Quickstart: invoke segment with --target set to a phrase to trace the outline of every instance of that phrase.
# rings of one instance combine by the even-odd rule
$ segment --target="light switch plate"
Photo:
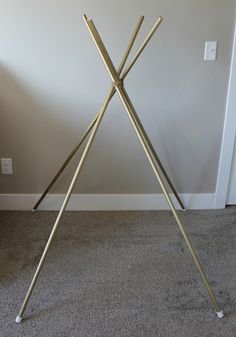
[[[217,52],[217,41],[207,41],[206,40],[205,45],[204,60],[207,61],[214,61],[216,60]]]

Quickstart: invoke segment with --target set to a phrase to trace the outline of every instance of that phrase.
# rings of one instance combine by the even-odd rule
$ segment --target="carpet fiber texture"
[[[206,290],[202,282],[171,213],[167,211],[121,212],[66,212],[60,224],[43,268],[24,315],[24,319],[21,324],[15,323],[15,318],[22,302],[57,214],[56,212],[0,212],[1,243],[0,258],[0,306],[0,337],[38,336],[49,337],[174,337],[236,337],[236,208],[232,207],[224,210],[196,211],[179,212],[183,220],[219,302],[225,313],[225,319],[217,319]]]

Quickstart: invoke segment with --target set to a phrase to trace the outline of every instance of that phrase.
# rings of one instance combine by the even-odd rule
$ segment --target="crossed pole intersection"
[[[54,177],[40,197],[34,206],[32,210],[35,212],[45,197],[49,192],[69,163],[79,149],[94,126],[98,117],[100,111],[99,111],[87,128],[83,134],[79,142],[68,156],[67,158]],[[187,210],[186,209],[176,190],[158,156],[148,136],[139,119],[136,114],[136,119],[140,127],[148,145],[158,165],[161,172],[166,180],[176,199],[178,203],[183,210]],[[131,69],[148,43],[153,35],[156,31],[160,25],[163,19],[162,17],[159,17],[155,24],[136,53],[129,65],[125,70],[121,76],[122,80],[124,80]],[[118,74],[120,75],[123,69],[130,52],[140,28],[144,18],[144,16],[140,16],[137,23],[136,27],[131,37],[130,41],[122,59],[121,63],[118,69]],[[110,100],[111,100],[117,90],[113,90]],[[109,97],[110,91],[108,95]]]

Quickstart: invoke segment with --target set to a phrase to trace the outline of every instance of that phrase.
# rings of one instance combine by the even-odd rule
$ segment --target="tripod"
[[[166,183],[171,188],[181,208],[186,210],[178,194],[159,159],[153,146],[148,136],[143,127],[131,101],[124,87],[124,80],[153,35],[162,22],[163,18],[159,17],[151,30],[138,50],[127,68],[123,70],[127,59],[132,48],[144,18],[142,15],[139,19],[126,49],[118,70],[116,70],[97,30],[92,20],[87,18],[85,15],[83,17],[86,25],[92,37],[112,81],[112,84],[107,96],[100,110],[88,127],[77,146],[75,147],[57,173],[33,208],[33,210],[36,210],[44,198],[51,189],[65,168],[78,150],[89,134],[91,132],[87,143],[81,157],[58,215],[55,222],[40,260],[20,310],[15,322],[19,323],[23,320],[23,315],[41,270],[60,220],[68,203],[74,187],[83,166],[109,103],[115,93],[117,93],[125,109],[139,139],[162,190],[181,232],[207,290],[218,317],[222,318],[224,315],[218,303],[190,240],[186,232],[185,228],[178,215],[172,200],[167,190]]]

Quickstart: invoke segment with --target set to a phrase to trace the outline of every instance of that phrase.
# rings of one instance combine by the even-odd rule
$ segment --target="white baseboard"
[[[90,194],[73,194],[67,206],[67,210],[144,210],[168,210],[169,208],[163,194],[96,194],[98,195]],[[41,194],[0,194],[0,210],[31,210],[34,205],[39,198]],[[210,194],[184,194],[180,195],[187,209],[213,209],[214,207],[215,193]],[[38,210],[59,210],[64,200],[64,195],[60,194],[49,194],[43,201]],[[177,208],[180,208],[172,194],[171,195],[172,199]]]

